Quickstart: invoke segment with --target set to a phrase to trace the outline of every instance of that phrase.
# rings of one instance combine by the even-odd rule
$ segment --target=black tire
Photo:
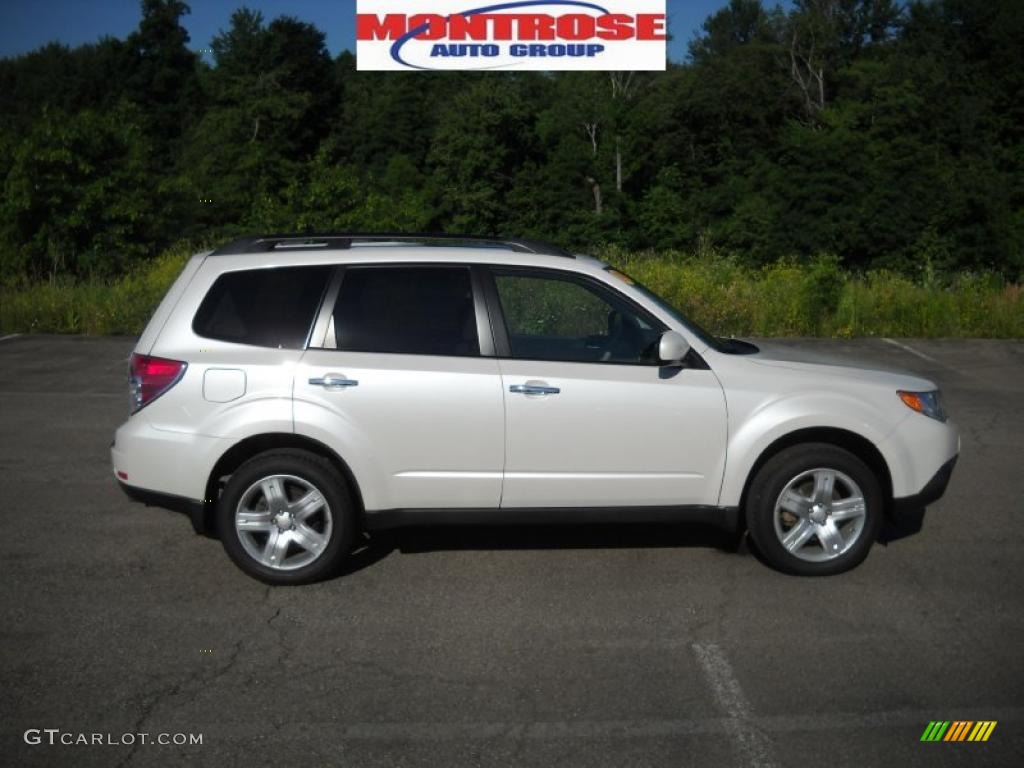
[[[247,461],[232,474],[219,500],[216,514],[218,530],[225,551],[241,570],[264,583],[281,586],[306,584],[324,579],[336,573],[351,552],[355,535],[356,516],[351,493],[344,478],[328,460],[315,454],[295,449],[280,449],[260,454]],[[323,496],[327,505],[318,512],[320,522],[310,523],[326,530],[326,520],[330,520],[330,531],[323,535],[327,542],[310,563],[287,570],[267,566],[255,559],[246,548],[235,525],[236,512],[243,495],[260,480],[274,475],[291,476],[309,484]],[[250,538],[254,546],[258,544],[261,533],[256,532]],[[299,486],[292,485],[285,490],[294,494]],[[289,551],[297,547],[289,545]]]
[[[837,574],[854,568],[865,559],[877,535],[883,516],[884,499],[880,483],[874,472],[857,456],[835,445],[820,443],[808,443],[787,448],[771,458],[760,468],[749,487],[746,503],[746,520],[751,539],[759,554],[773,567],[783,572],[796,575],[813,576]],[[789,484],[803,473],[820,469],[831,470],[846,476],[858,486],[864,501],[865,513],[857,528],[845,528],[854,522],[849,520],[836,523],[848,535],[848,549],[828,559],[813,562],[796,555],[784,546],[776,529],[776,503]],[[807,557],[825,557],[824,544],[812,533],[807,543],[797,549]],[[792,529],[783,527],[787,515],[780,513],[779,527],[784,535]],[[794,529],[801,519],[790,513],[787,517],[794,520]],[[846,488],[846,482],[837,475],[837,485]],[[819,530],[809,526],[808,531]],[[811,476],[806,482],[814,482]]]

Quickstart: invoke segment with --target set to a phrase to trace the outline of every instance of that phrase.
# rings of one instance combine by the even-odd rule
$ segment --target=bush
[[[884,269],[857,275],[841,268],[836,258],[825,254],[807,263],[787,259],[761,268],[744,266],[734,257],[702,246],[695,252],[628,252],[618,248],[605,249],[600,256],[655,291],[705,328],[722,335],[787,336],[863,336],[1024,338],[1024,289],[993,274],[966,272],[940,277],[929,269],[918,282]],[[113,281],[51,282],[0,288],[0,332],[115,334],[139,334],[162,296],[194,250],[182,244]]]
[[[837,258],[825,254],[805,264],[786,259],[759,269],[740,265],[735,257],[704,249],[695,254],[669,253],[628,253],[611,248],[600,255],[653,290],[703,326],[721,335],[788,336],[840,336],[963,337],[1024,338],[1024,292],[1021,285],[1008,284],[996,274],[964,272],[941,278],[928,271],[919,283],[885,269],[858,275],[842,269]]]
[[[179,247],[170,250],[112,282],[100,281],[57,281],[34,284],[17,288],[0,288],[0,328],[3,332],[64,333],[100,335],[140,333],[155,308],[192,253],[191,248]]]

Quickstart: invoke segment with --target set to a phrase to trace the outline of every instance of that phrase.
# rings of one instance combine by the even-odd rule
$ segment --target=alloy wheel
[[[807,562],[823,562],[836,559],[850,550],[863,534],[867,517],[867,504],[861,488],[845,473],[829,468],[817,468],[802,472],[786,484],[775,503],[773,519],[775,533],[783,547],[794,556]]]
[[[247,554],[261,565],[277,570],[287,571],[304,567],[318,559],[326,549],[331,537],[333,526],[331,510],[323,493],[309,481],[293,475],[275,474],[258,479],[241,496],[234,515],[237,536]]]

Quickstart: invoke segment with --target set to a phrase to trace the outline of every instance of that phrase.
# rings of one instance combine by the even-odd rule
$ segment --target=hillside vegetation
[[[467,73],[357,72],[352,53],[329,54],[323,30],[300,19],[239,8],[212,41],[190,40],[181,22],[189,7],[180,0],[141,0],[141,22],[129,36],[74,48],[53,44],[0,64],[0,283],[11,285],[66,278],[114,280],[179,241],[212,242],[243,233],[293,231],[410,231],[536,237],[579,251],[613,246],[638,252],[696,251],[704,244],[733,257],[724,269],[757,271],[784,258],[806,263],[825,251],[870,285],[866,272],[883,269],[917,281],[929,267],[949,286],[958,272],[993,272],[1020,283],[1024,260],[1024,16],[1018,0],[795,0],[784,8],[754,0],[724,0],[699,31],[669,30],[690,42],[688,57],[661,72]]]
[[[1024,337],[1024,289],[995,275],[964,272],[941,278],[929,271],[916,281],[883,269],[856,276],[841,267],[835,257],[820,257],[806,265],[784,260],[765,267],[746,266],[737,258],[707,250],[692,252],[629,252],[609,247],[599,255],[668,300],[702,326],[720,335],[791,336]],[[0,289],[0,332],[138,334],[192,251],[180,246],[114,280],[57,281],[35,284],[17,289]]]
[[[755,0],[725,0],[697,32],[669,30],[689,41],[687,57],[661,72],[358,72],[352,53],[329,54],[323,29],[297,18],[239,8],[211,41],[191,41],[181,22],[189,7],[180,0],[140,0],[140,25],[127,37],[71,48],[54,43],[0,63],[0,320],[6,331],[136,332],[184,257],[176,243],[211,243],[258,232],[393,231],[534,237],[577,251],[605,253],[719,333],[1020,336],[1024,235],[1024,16],[1019,0],[798,0],[781,7]]]

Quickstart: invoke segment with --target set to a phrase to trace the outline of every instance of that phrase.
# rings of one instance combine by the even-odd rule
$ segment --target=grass
[[[860,337],[865,336],[930,337],[1024,338],[1024,286],[1008,283],[995,274],[967,272],[915,281],[893,272],[879,270],[857,275],[841,268],[835,258],[823,257],[809,263],[783,261],[758,269],[739,264],[736,259],[715,254],[645,253],[605,252],[603,258],[658,293],[704,327],[720,335]]]
[[[986,273],[961,273],[939,277],[929,274],[917,281],[895,273],[880,270],[857,275],[841,268],[835,258],[823,257],[806,264],[787,260],[762,268],[745,267],[732,257],[705,250],[699,253],[638,253],[609,249],[600,256],[666,298],[703,326],[721,335],[858,337],[865,336],[1024,338],[1024,287]],[[112,281],[51,282],[19,287],[0,287],[0,333],[139,334],[156,305],[192,252],[183,246],[164,253],[146,265]]]
[[[53,281],[12,288],[0,286],[0,330],[4,333],[56,333],[102,335],[122,334],[135,335],[140,333],[157,305],[192,253],[191,249],[177,247],[162,254],[152,261],[112,281]]]

